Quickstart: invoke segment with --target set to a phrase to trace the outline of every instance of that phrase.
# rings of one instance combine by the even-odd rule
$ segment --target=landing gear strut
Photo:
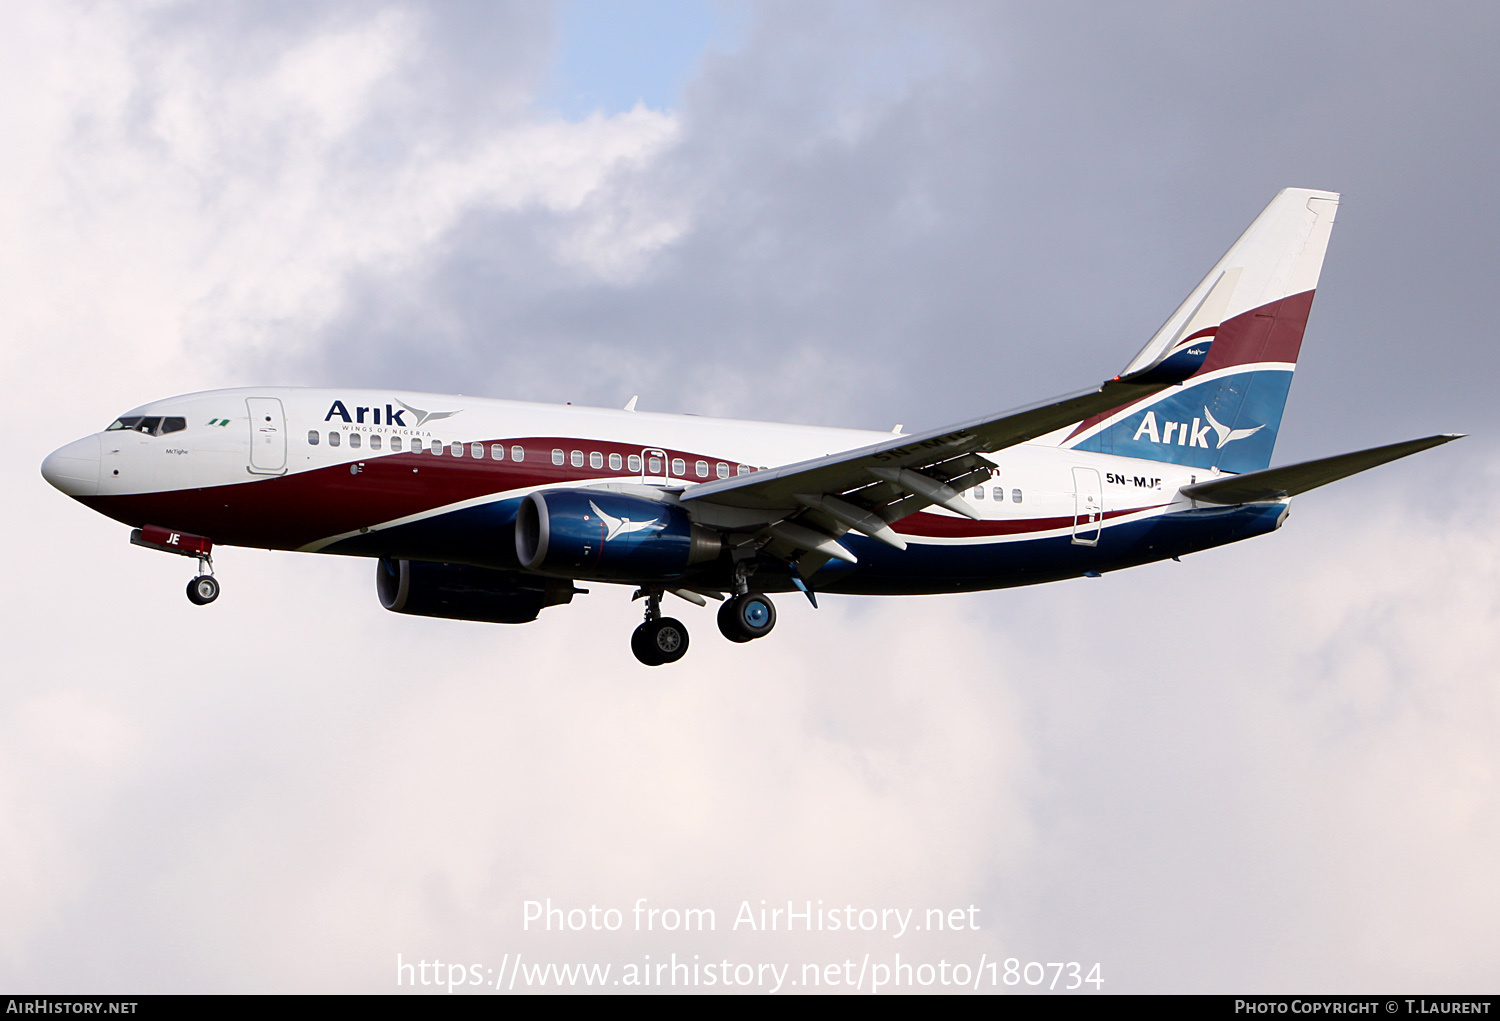
[[[194,605],[206,605],[217,599],[220,593],[220,586],[213,574],[212,558],[211,554],[213,543],[208,537],[152,525],[131,530],[130,540],[132,544],[177,555],[195,557],[198,567],[198,573],[187,585],[187,596]]]
[[[762,593],[746,592],[727,599],[718,611],[718,625],[723,635],[731,641],[738,643],[748,642],[766,636],[774,627],[777,619],[774,604]]]
[[[648,666],[664,665],[679,660],[687,651],[689,640],[687,629],[679,620],[660,616],[660,603],[663,592],[659,587],[641,591],[648,598],[645,620],[633,633],[631,639],[632,651],[638,660]]]

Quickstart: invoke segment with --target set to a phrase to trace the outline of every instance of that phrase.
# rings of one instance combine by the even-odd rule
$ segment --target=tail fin
[[[1124,376],[1161,358],[1176,348],[1194,356],[1209,348],[1204,364],[1182,385],[1081,422],[1066,434],[1062,446],[1242,473],[1268,468],[1339,199],[1338,193],[1287,188],[1280,192],[1123,372]]]

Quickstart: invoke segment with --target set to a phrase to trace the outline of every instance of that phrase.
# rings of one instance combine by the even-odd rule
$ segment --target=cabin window
[[[730,474],[729,467],[725,462],[719,462],[716,466],[716,474],[719,479],[728,478]]]
[[[470,450],[471,456],[477,459],[483,459],[485,452],[484,445],[481,443],[472,443]]]
[[[641,455],[635,454],[628,455],[627,465],[630,472],[640,472],[642,461]]]
[[[464,456],[464,446],[461,442],[450,444],[450,451],[452,456],[456,457],[460,457]]]
[[[981,501],[985,499],[985,490],[982,486],[976,488],[973,493],[974,498]]]
[[[572,450],[570,457],[570,462],[573,467],[582,467],[584,463],[584,456],[582,450]]]
[[[672,475],[680,478],[686,476],[686,464],[684,459],[680,458],[673,458],[671,462]]]
[[[513,461],[518,462],[523,462],[525,458],[524,448],[518,444],[511,447],[511,456]]]
[[[419,438],[414,438],[411,440],[410,451],[414,453],[422,453],[424,448],[423,441]]]
[[[444,446],[442,441],[435,440],[431,442],[429,450],[432,455],[437,456],[442,456]]]
[[[609,453],[609,469],[617,471],[621,469],[623,464],[621,455],[618,453]]]
[[[707,478],[709,474],[709,469],[708,462],[704,460],[698,460],[695,464],[695,471],[697,476],[701,478]]]
[[[602,468],[604,463],[602,453],[596,451],[590,453],[589,458],[590,467],[594,469],[598,469]]]
[[[351,433],[349,437],[349,446],[352,448],[360,448],[362,443],[362,435],[358,433]]]
[[[656,456],[649,456],[647,459],[647,474],[655,476],[661,474],[662,468],[662,462],[660,458]]]
[[[736,475],[744,475],[749,474],[752,470],[749,466],[741,464],[736,467]]]
[[[318,445],[320,438],[320,434],[315,430],[310,430],[308,434],[308,441],[309,445]]]
[[[492,459],[502,462],[505,458],[505,448],[503,444],[493,444],[490,451]]]
[[[1012,490],[1012,501],[1017,504],[1023,503],[1022,490],[1018,488]]]
[[[565,454],[563,450],[559,449],[553,449],[552,454],[552,464],[560,466],[565,463]]]
[[[328,444],[333,447],[338,447],[341,442],[341,433],[332,430],[328,435]]]
[[[1005,492],[1003,486],[995,486],[992,490],[992,496],[995,501],[999,502],[1003,502],[1005,498]]]
[[[403,442],[401,436],[392,436],[390,442],[390,449],[395,452],[400,452],[403,448]]]
[[[374,434],[370,437],[370,441],[369,445],[371,450],[380,450],[382,447],[382,437],[378,434]]]

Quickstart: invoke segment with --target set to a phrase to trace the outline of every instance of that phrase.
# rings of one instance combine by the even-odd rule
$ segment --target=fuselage
[[[42,473],[58,488],[98,511],[135,528],[153,525],[209,537],[215,544],[445,563],[518,571],[514,521],[521,501],[536,491],[588,487],[678,503],[698,522],[729,537],[764,524],[709,501],[680,501],[680,494],[701,483],[818,458],[891,438],[888,433],[383,390],[264,388],[209,391],[153,402],[122,414],[111,428],[74,442],[48,457]],[[830,560],[810,580],[819,591],[900,594],[996,588],[1096,573],[1170,557],[1271,531],[1285,518],[1285,502],[1230,508],[1196,506],[1177,490],[1210,475],[1200,468],[1060,447],[1046,437],[994,453],[994,477],[964,491],[974,519],[934,506],[894,523],[908,547],[903,551],[852,532],[843,540],[857,561]],[[730,591],[731,557],[687,568],[684,577],[699,589]],[[773,566],[756,579],[768,592],[793,587]]]

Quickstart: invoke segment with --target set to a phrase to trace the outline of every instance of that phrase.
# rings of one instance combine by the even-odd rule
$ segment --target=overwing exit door
[[[648,448],[642,451],[641,479],[642,483],[663,485],[669,481],[668,473],[669,469],[667,455],[662,449]]]

